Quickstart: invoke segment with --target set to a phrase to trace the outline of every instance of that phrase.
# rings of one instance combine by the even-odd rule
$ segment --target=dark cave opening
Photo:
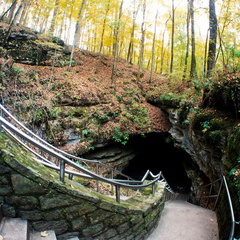
[[[177,192],[186,193],[190,192],[191,182],[186,173],[184,166],[187,163],[192,161],[190,155],[181,149],[176,148],[171,140],[169,141],[167,140],[171,139],[170,134],[166,133],[152,133],[145,136],[138,136],[133,139],[130,143],[134,149],[137,153],[136,157],[130,161],[129,165],[123,170],[123,173],[136,179],[140,179],[144,176],[145,172],[149,169],[153,174],[157,174],[161,171],[169,184],[173,190]]]

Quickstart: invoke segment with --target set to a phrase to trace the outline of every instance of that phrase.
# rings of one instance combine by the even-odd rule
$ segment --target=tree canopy
[[[239,59],[240,48],[239,43],[240,33],[240,24],[238,20],[240,16],[240,6],[237,0],[194,0],[175,0],[169,1],[155,0],[51,0],[3,0],[1,4],[0,19],[13,24],[21,24],[42,33],[51,34],[62,39],[68,44],[94,52],[113,55],[117,58],[123,58],[134,64],[139,65],[140,72],[144,68],[152,69],[157,72],[194,79],[209,76],[209,72],[215,71],[233,71],[240,68]]]

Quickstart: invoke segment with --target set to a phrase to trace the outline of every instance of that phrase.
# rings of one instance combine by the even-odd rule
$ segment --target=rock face
[[[172,127],[169,131],[173,138],[175,146],[184,150],[191,156],[193,160],[199,168],[199,170],[205,174],[209,178],[210,182],[215,180],[221,177],[224,171],[224,167],[222,159],[224,155],[222,151],[216,151],[212,145],[207,145],[205,141],[197,134],[191,129],[189,129],[189,126],[184,126],[181,122],[177,109],[168,109],[169,117]],[[196,175],[194,176],[189,176],[192,180]],[[219,146],[220,150],[222,146]]]
[[[234,135],[234,126],[231,125],[223,131],[218,130],[210,132],[210,127],[206,124],[210,124],[210,120],[204,122],[206,128],[198,132],[195,127],[193,130],[189,125],[184,125],[177,109],[168,109],[169,117],[172,126],[170,132],[174,140],[175,146],[183,149],[191,156],[193,163],[190,167],[186,166],[186,171],[192,183],[192,188],[197,189],[201,186],[204,186],[209,183],[221,178],[224,175],[228,176],[228,172],[233,160],[238,154],[239,141],[235,142],[239,135]],[[230,216],[229,203],[223,187],[219,200],[216,206],[216,210],[218,218],[220,234],[220,239],[227,239],[231,230],[230,229]],[[231,183],[231,178],[228,178],[228,186],[230,189],[231,200],[235,211],[235,218],[239,220],[239,200],[235,192],[239,190]],[[213,188],[216,194],[219,189],[219,185],[213,186]],[[212,139],[217,141],[210,143],[207,141],[210,135]],[[208,135],[204,135],[206,131],[209,131]],[[239,234],[239,228],[235,232]],[[217,138],[214,137],[216,133]]]
[[[121,172],[129,163],[136,155],[136,152],[130,147],[117,145],[115,144],[110,144],[110,145],[97,149],[93,152],[89,153],[85,155],[84,154],[85,158],[90,159],[97,160],[108,165]],[[103,172],[102,174],[106,175],[107,176],[111,176],[111,172]],[[105,171],[107,170],[106,168]]]
[[[70,54],[70,50],[65,46],[63,41],[55,37],[49,38],[47,42],[45,38],[39,38],[39,35],[35,34],[32,30],[22,27],[14,27],[9,33],[9,26],[2,24],[0,27],[0,45],[4,43],[6,37],[8,36],[8,39],[4,47],[4,48],[8,50],[8,54],[13,57],[15,62],[32,65],[45,65],[61,67],[69,64]]]

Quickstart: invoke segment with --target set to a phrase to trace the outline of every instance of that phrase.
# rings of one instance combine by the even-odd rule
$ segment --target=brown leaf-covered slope
[[[60,46],[56,43],[50,42],[48,38],[32,33],[35,39],[29,37],[31,30],[16,26],[13,30],[13,37],[8,41],[9,45],[1,50],[1,65],[2,69],[11,58],[9,53],[13,53],[14,63],[11,70],[4,70],[1,76],[1,88],[2,102],[9,107],[23,120],[28,124],[39,125],[43,123],[50,129],[49,140],[63,146],[67,141],[65,131],[72,127],[75,133],[82,136],[81,147],[85,144],[89,147],[89,142],[109,140],[114,136],[120,141],[124,141],[124,134],[138,134],[152,132],[165,132],[169,130],[169,123],[165,113],[157,107],[152,105],[146,99],[150,97],[152,99],[160,97],[162,90],[167,88],[168,79],[164,76],[159,74],[154,74],[150,83],[150,71],[145,70],[142,77],[137,81],[138,67],[130,64],[122,59],[118,59],[117,68],[113,85],[111,80],[113,60],[112,56],[93,53],[85,50],[75,49],[73,66],[69,70],[67,60],[70,56],[70,48],[66,46]],[[35,64],[33,62],[35,52],[44,52],[46,55],[44,59]],[[58,63],[64,58],[64,62],[60,68]],[[24,57],[16,56],[17,52]],[[7,55],[5,49],[9,50]]]

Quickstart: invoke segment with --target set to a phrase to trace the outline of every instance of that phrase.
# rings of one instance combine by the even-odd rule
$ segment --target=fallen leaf
[[[41,237],[47,237],[48,235],[46,231],[42,231],[44,232],[41,232]]]
[[[213,219],[211,219],[209,220],[213,222]]]

